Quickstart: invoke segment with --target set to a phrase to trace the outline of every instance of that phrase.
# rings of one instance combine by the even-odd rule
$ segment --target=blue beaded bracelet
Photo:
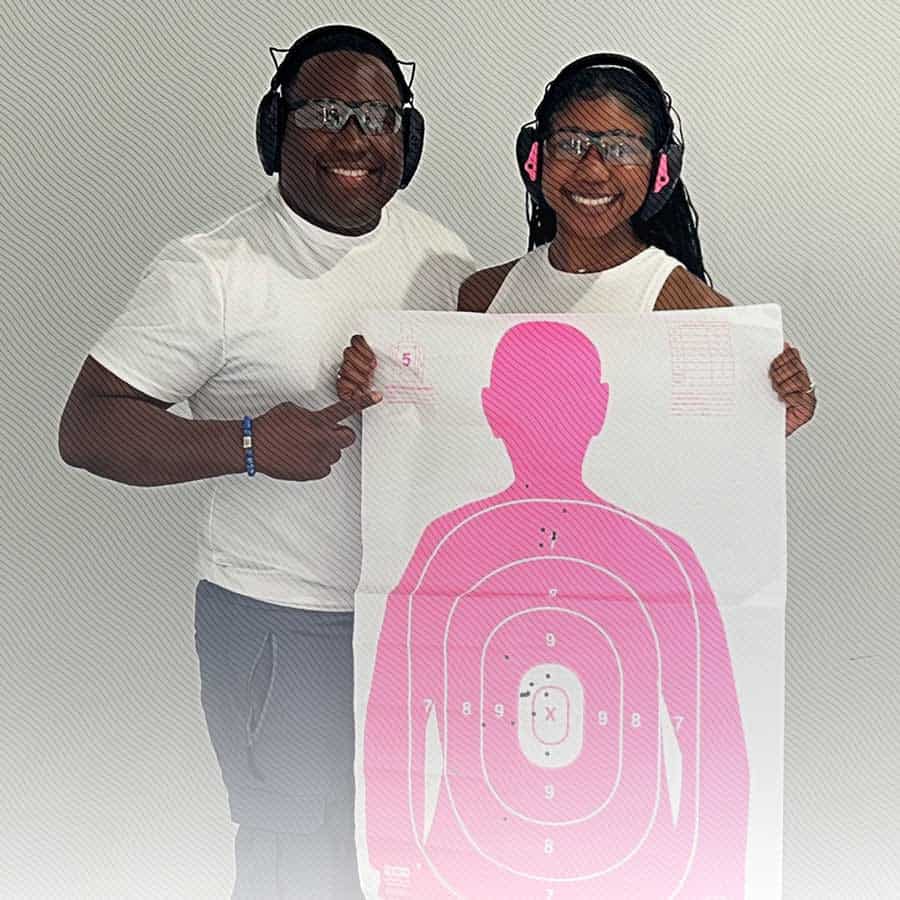
[[[244,456],[245,470],[248,476],[254,476],[256,471],[253,444],[252,419],[250,416],[244,416],[242,423],[243,444]]]

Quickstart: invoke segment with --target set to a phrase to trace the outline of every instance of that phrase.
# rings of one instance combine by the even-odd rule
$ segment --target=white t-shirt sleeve
[[[463,281],[475,272],[477,267],[473,258],[466,245],[462,240],[457,238],[453,252],[445,258],[444,262],[447,270],[447,281],[450,292],[450,309],[455,311],[457,307],[459,289]]]
[[[169,243],[147,269],[126,308],[112,323],[91,349],[90,354],[102,365],[136,389],[165,402],[176,403],[191,397],[222,365],[224,358],[224,312],[221,290],[212,266],[186,239]]]
[[[445,241],[441,247],[430,252],[425,258],[416,275],[416,302],[412,305],[414,309],[442,311],[456,311],[459,287],[466,278],[476,270],[474,261],[465,244],[454,235],[452,240]]]

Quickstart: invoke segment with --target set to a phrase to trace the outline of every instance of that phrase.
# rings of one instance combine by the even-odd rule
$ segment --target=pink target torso
[[[583,490],[574,498],[533,497],[520,485],[458,510],[430,525],[397,589],[389,597],[378,646],[364,737],[367,838],[370,859],[382,874],[382,896],[557,900],[603,896],[644,898],[687,897],[700,882],[721,886],[718,896],[741,896],[747,799],[746,754],[723,628],[701,567],[684,541]],[[712,814],[743,825],[710,831]]]

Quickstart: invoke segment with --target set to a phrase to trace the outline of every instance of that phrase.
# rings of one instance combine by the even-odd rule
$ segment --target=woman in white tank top
[[[570,63],[548,86],[532,122],[521,129],[516,146],[519,169],[529,195],[529,252],[519,259],[473,273],[461,286],[458,304],[460,311],[502,313],[595,313],[642,314],[657,310],[687,309],[731,305],[730,301],[712,289],[704,268],[693,208],[680,176],[683,145],[674,128],[669,98],[653,74],[636,60],[614,54],[596,54]],[[786,434],[811,419],[816,405],[812,382],[796,348],[787,345],[770,366],[772,385],[786,404]],[[338,385],[339,396],[367,405],[381,398],[369,394],[374,355],[358,334],[345,352]]]
[[[529,253],[520,259],[474,273],[461,287],[458,308],[464,311],[502,313],[595,313],[641,314],[663,309],[684,309],[732,305],[710,286],[703,264],[694,211],[679,175],[684,147],[674,129],[669,98],[651,72],[632,59],[612,54],[596,54],[571,63],[549,84],[532,122],[522,128],[516,146],[520,173],[528,191]],[[786,434],[810,420],[816,406],[812,383],[796,349],[787,345],[769,369],[773,386],[787,406]]]

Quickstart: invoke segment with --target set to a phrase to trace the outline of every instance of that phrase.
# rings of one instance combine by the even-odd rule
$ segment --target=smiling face
[[[632,232],[630,219],[642,206],[647,192],[652,164],[652,151],[632,164],[618,165],[605,161],[595,145],[580,159],[555,151],[552,138],[544,143],[541,191],[556,215],[559,230],[580,238],[598,238],[624,231]],[[652,146],[649,123],[633,112],[617,95],[609,93],[599,98],[577,97],[564,104],[553,115],[550,126],[550,133],[560,130],[595,133],[616,132],[631,136],[628,140]]]
[[[338,132],[297,127],[292,113],[288,111],[282,144],[279,181],[281,193],[292,208],[306,219],[329,230],[346,234],[361,234],[373,229],[380,219],[381,210],[399,188],[403,170],[402,131],[374,135],[365,133],[354,116]],[[297,76],[284,92],[288,106],[300,100],[329,99],[357,104],[369,101],[379,101],[400,108],[401,98],[397,84],[389,68],[378,58],[361,52],[340,50],[318,54],[303,63]]]

